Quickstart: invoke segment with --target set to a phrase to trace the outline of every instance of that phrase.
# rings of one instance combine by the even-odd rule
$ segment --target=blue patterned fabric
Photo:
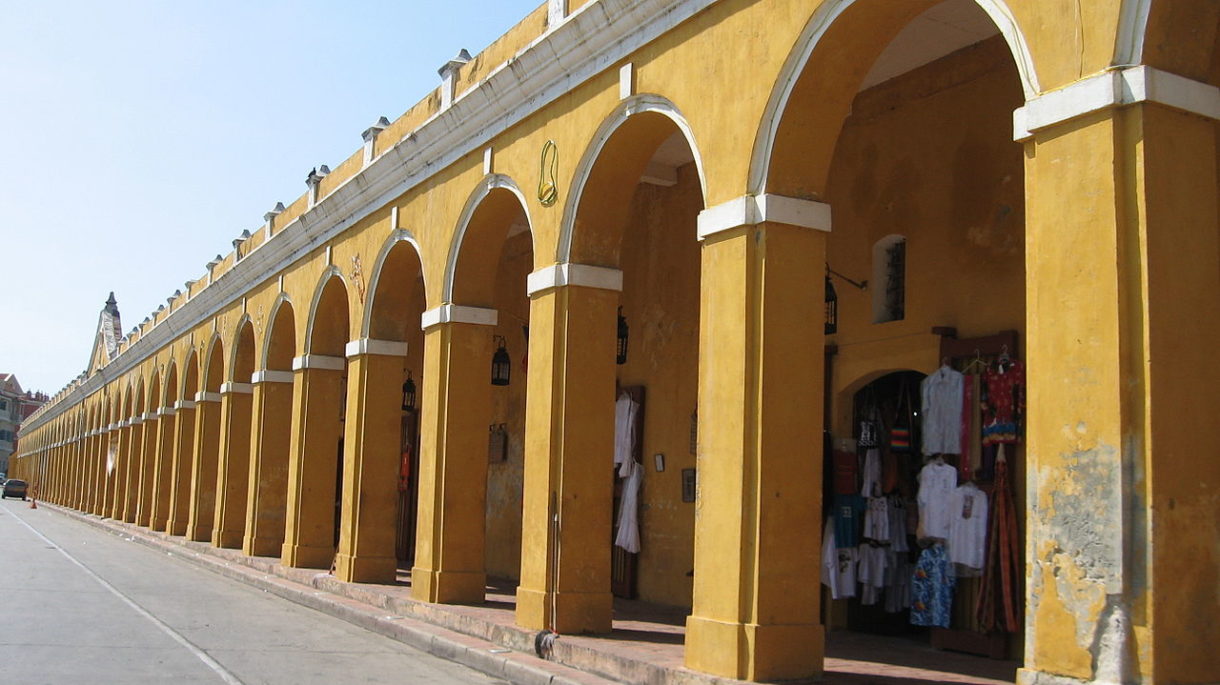
[[[956,578],[945,547],[939,543],[923,550],[916,565],[912,578],[910,622],[915,625],[949,628],[950,618],[954,588]]]

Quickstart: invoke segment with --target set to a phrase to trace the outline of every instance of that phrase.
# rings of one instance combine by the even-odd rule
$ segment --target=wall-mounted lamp
[[[504,337],[496,335],[493,339],[498,345],[498,347],[493,355],[492,362],[491,385],[504,386],[508,385],[510,381],[511,361],[505,346],[506,344]]]
[[[867,290],[868,280],[855,281],[832,269],[827,262],[826,266],[825,289],[824,301],[825,305],[825,313],[824,332],[827,336],[837,332],[837,293],[832,282],[831,275],[835,276],[847,283],[861,290]]]
[[[621,305],[618,309],[617,338],[617,347],[616,360],[619,365],[625,364],[627,360],[629,333],[629,328],[625,317],[622,313]]]
[[[402,387],[402,411],[409,411],[415,409],[416,395],[416,386],[411,376],[410,370],[408,376]]]

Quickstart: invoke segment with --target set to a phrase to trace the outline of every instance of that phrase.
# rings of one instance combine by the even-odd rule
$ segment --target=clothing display
[[[986,494],[972,483],[965,483],[954,490],[950,500],[950,511],[951,515],[948,548],[951,561],[955,564],[973,571],[973,575],[982,570],[985,561],[988,523],[988,507]]]
[[[628,473],[622,487],[617,532],[614,544],[631,553],[638,553],[640,549],[640,537],[638,520],[639,495],[644,471],[643,467],[631,458],[624,465]]]
[[[956,577],[946,549],[942,544],[935,544],[922,552],[916,566],[912,580],[912,595],[910,620],[913,625],[944,627],[949,628],[954,589]]]
[[[924,466],[918,477],[919,485],[918,499],[919,511],[919,525],[916,536],[920,539],[939,539],[944,540],[949,538],[952,513],[951,495],[957,484],[957,469],[939,460],[933,460]]]
[[[865,497],[880,497],[882,493],[882,474],[880,448],[871,448],[866,451],[862,473],[863,484],[859,494]]]
[[[1018,609],[1020,602],[1021,559],[1018,544],[1017,516],[1009,481],[1006,459],[1000,458],[997,462],[990,530],[983,578],[976,606],[976,617],[983,631],[1001,630],[1015,633],[1021,629]]]
[[[988,370],[983,376],[986,393],[983,433],[983,444],[1014,444],[1019,441],[1020,429],[1020,422],[1024,412],[1024,365],[1018,360],[1007,360]]]
[[[962,435],[961,424],[963,401],[963,374],[945,365],[923,379],[920,385],[920,391],[922,403],[922,451],[923,455],[944,454],[960,454],[962,450]]]
[[[891,539],[890,528],[889,499],[884,497],[869,497],[867,501],[864,525],[863,537],[873,541],[889,543]]]
[[[861,518],[866,508],[866,499],[858,495],[836,495],[834,499],[834,507],[833,520],[837,546],[841,548],[853,548],[859,545],[861,526]]]
[[[616,401],[615,410],[615,427],[614,464],[619,467],[619,476],[625,478],[629,475],[629,465],[633,460],[632,454],[636,440],[636,429],[640,404],[634,401],[627,392],[623,390]]]
[[[824,527],[822,551],[822,583],[830,589],[832,599],[841,599],[855,596],[856,588],[856,548],[838,549],[836,542],[834,528],[832,520],[828,519]]]

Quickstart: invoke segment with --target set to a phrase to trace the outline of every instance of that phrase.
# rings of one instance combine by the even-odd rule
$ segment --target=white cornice
[[[348,343],[345,348],[345,354],[349,358],[367,355],[405,357],[408,353],[408,343],[404,342],[366,338],[361,338]]]
[[[481,83],[461,94],[449,108],[426,121],[413,132],[381,154],[302,215],[279,230],[195,296],[189,299],[77,388],[51,411],[30,422],[32,431],[125,374],[188,331],[212,317],[253,288],[308,255],[312,251],[466,155],[487,145],[492,139],[720,0],[602,0],[587,4],[492,71]]]
[[[531,297],[548,289],[570,286],[577,286],[622,292],[623,283],[623,272],[617,269],[605,267],[581,264],[564,263],[552,265],[530,273],[527,277],[527,294]]]
[[[700,241],[714,234],[744,226],[770,222],[829,232],[831,228],[831,206],[825,203],[773,194],[745,195],[701,211],[697,219],[697,236]]]
[[[498,321],[498,311],[495,309],[448,304],[444,304],[438,307],[425,311],[421,316],[421,327],[425,330],[437,325],[447,323],[463,323],[479,325],[496,326]]]
[[[1032,137],[1034,132],[1099,111],[1145,102],[1153,102],[1169,107],[1215,120],[1220,119],[1220,88],[1145,66],[1127,68],[1110,70],[1082,80],[1064,88],[1033,99],[1013,112],[1014,141],[1023,141]]]

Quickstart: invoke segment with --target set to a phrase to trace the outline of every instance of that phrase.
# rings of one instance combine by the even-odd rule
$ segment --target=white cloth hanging
[[[955,489],[950,500],[950,531],[948,541],[948,549],[951,562],[973,569],[980,570],[984,567],[988,524],[988,504],[987,495],[972,483],[966,483]]]
[[[633,462],[633,452],[636,439],[637,421],[640,404],[634,401],[627,392],[623,390],[616,401],[615,416],[614,464],[619,467],[619,476],[625,478],[629,475],[629,464]]]
[[[957,484],[957,469],[938,459],[930,462],[923,467],[919,475],[918,503],[919,507],[919,529],[916,536],[921,539],[933,538],[947,540],[950,535],[950,523],[953,515],[951,499]]]
[[[631,553],[638,553],[640,549],[640,538],[638,520],[639,491],[641,487],[644,468],[633,460],[628,460],[625,465],[628,473],[622,487],[618,524],[618,528],[614,544]]]
[[[946,366],[942,366],[921,382],[922,426],[922,451],[924,455],[941,454],[960,454],[963,398],[963,374]]]

